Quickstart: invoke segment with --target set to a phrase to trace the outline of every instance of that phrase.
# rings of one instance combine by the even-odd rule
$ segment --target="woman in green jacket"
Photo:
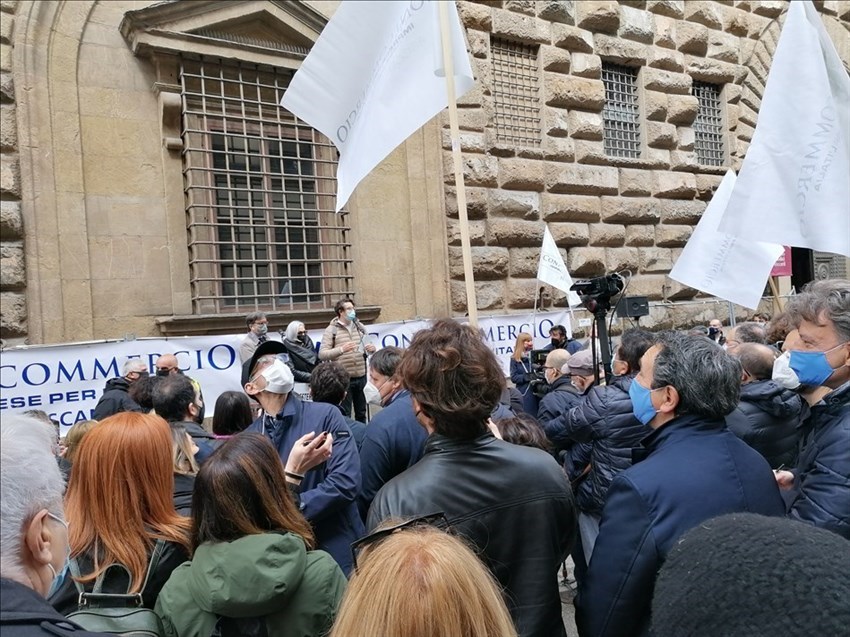
[[[159,595],[155,610],[162,619],[166,634],[175,637],[208,637],[213,634],[224,635],[266,634],[270,636],[319,637],[326,634],[333,623],[347,581],[334,560],[325,552],[312,549],[314,540],[311,528],[293,503],[279,456],[263,435],[243,433],[228,441],[202,465],[196,479],[192,503],[193,559],[175,570]]]

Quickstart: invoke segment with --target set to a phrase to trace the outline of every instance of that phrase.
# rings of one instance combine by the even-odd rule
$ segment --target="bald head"
[[[555,349],[550,351],[546,358],[545,366],[553,369],[557,371],[559,375],[563,373],[562,369],[569,359],[570,355],[567,350],[561,349]]]
[[[179,371],[179,366],[177,358],[174,354],[163,354],[155,361],[156,374],[160,376],[165,376],[178,373]]]
[[[772,378],[773,365],[776,357],[775,350],[766,345],[753,343],[742,343],[737,348],[734,354],[741,362],[745,375],[749,377],[744,383],[762,380],[766,380]]]

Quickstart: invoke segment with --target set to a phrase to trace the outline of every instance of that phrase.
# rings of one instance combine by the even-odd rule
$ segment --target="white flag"
[[[549,230],[547,224],[545,228],[537,275],[538,280],[567,293],[569,306],[581,305],[581,300],[576,292],[570,291],[573,281],[564,262],[563,258]]]
[[[740,237],[841,254],[850,257],[850,79],[812,3],[808,0],[789,2],[788,13],[772,63],[754,134],[720,229]]]
[[[290,83],[281,102],[282,106],[327,136],[339,150],[337,212],[343,207],[359,182],[398,145],[448,105],[437,2],[417,0],[401,1],[349,1],[341,3]],[[459,98],[473,86],[474,80],[455,3],[451,1],[449,9],[456,93]]]
[[[748,308],[756,309],[762,296],[772,267],[784,250],[781,245],[751,241],[718,231],[718,225],[729,203],[736,181],[735,173],[729,170],[724,177],[677,261],[669,275],[673,279],[706,293],[711,294]]]

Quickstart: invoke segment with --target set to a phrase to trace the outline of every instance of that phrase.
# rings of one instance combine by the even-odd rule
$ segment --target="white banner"
[[[245,335],[215,336],[164,338],[144,338],[132,341],[105,342],[23,347],[4,350],[0,364],[0,414],[36,409],[43,410],[59,422],[63,433],[75,422],[89,419],[108,379],[120,376],[124,361],[138,358],[146,362],[151,372],[155,372],[154,362],[162,353],[176,354],[182,371],[199,382],[203,391],[207,418],[212,416],[218,395],[226,391],[240,391],[241,366],[238,356],[239,344]],[[560,324],[570,330],[568,314],[563,312],[538,313],[532,326],[532,314],[480,317],[479,326],[508,376],[510,359],[518,333],[525,331],[533,335],[536,348],[548,343],[548,332],[553,325]],[[428,327],[428,320],[366,325],[370,340],[379,348],[390,346],[406,347],[417,330]],[[302,397],[310,397],[308,384],[297,383],[295,393]],[[310,330],[309,334],[316,344],[320,343],[323,330]]]
[[[544,233],[537,275],[538,280],[566,293],[570,307],[582,304],[581,300],[577,293],[570,290],[573,281],[561,254],[552,236],[547,224],[544,224]]]
[[[281,105],[328,137],[340,152],[337,176],[338,185],[336,211],[340,210],[348,200],[358,183],[403,141],[448,105],[445,74],[442,70],[442,50],[437,2],[420,0],[398,1],[342,1],[287,88]],[[450,2],[449,13],[455,74],[456,97],[460,97],[473,86],[474,80],[455,3]]]
[[[718,231],[718,226],[729,201],[736,179],[734,171],[728,170],[718,187],[698,224],[670,273],[670,278],[701,291],[752,309],[757,308],[772,268],[784,249],[781,245],[746,240]]]
[[[720,227],[721,231],[746,239],[807,248],[850,256],[850,80],[815,8],[809,0],[795,1],[788,4],[788,13],[776,50],[762,99],[756,128]]]

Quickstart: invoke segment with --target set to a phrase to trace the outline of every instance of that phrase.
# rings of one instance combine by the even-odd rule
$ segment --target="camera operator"
[[[567,338],[566,328],[562,325],[554,325],[549,332],[551,342],[544,349],[548,351],[559,349],[564,349],[571,355],[584,348],[581,342],[571,337]]]
[[[563,413],[574,406],[580,401],[581,397],[577,390],[571,385],[571,379],[567,370],[567,364],[571,356],[565,349],[554,349],[548,353],[543,369],[546,382],[548,384],[549,390],[541,400],[538,410],[537,417],[541,425],[546,429],[546,425],[549,421],[557,418]]]

